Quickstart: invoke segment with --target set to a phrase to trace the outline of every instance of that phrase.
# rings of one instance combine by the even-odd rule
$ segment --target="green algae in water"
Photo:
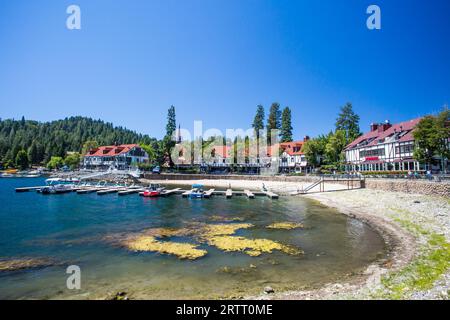
[[[193,260],[205,256],[208,252],[205,250],[197,249],[197,245],[186,243],[182,243],[166,241],[158,241],[155,237],[149,236],[144,235],[136,238],[125,243],[128,249],[136,251],[144,251],[157,252],[165,254],[170,254],[175,255],[181,259],[189,259]]]
[[[277,223],[273,223],[267,226],[268,229],[281,229],[288,230],[302,228],[304,227],[303,224],[299,223],[291,222],[275,222]]]

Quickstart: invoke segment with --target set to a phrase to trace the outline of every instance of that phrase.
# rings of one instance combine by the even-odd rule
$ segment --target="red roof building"
[[[84,156],[83,164],[86,169],[106,169],[111,168],[122,169],[126,169],[139,163],[147,163],[149,158],[147,153],[137,144],[121,144],[123,145],[102,146],[90,149]]]
[[[391,124],[388,120],[383,123],[372,123],[370,127],[370,131],[359,137],[344,148],[348,171],[387,171],[391,170],[410,171],[415,171],[426,170],[425,166],[413,159],[414,141],[413,132],[415,127],[422,118],[415,119],[395,124]]]
[[[302,141],[296,141],[280,143],[279,148],[281,155],[280,154],[279,164],[282,172],[289,172],[293,171],[302,172],[307,172],[310,166],[308,164],[305,156],[303,152],[302,153],[303,145],[310,139],[307,135]]]

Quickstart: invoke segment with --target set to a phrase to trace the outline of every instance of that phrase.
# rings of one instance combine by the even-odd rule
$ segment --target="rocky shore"
[[[363,273],[339,283],[330,283],[317,290],[277,293],[270,295],[262,295],[257,299],[448,299],[450,287],[450,199],[413,194],[395,193],[378,190],[361,189],[342,192],[319,193],[306,195],[310,198],[319,201],[325,205],[336,208],[341,212],[369,224],[383,236],[390,250],[389,259],[369,266]]]

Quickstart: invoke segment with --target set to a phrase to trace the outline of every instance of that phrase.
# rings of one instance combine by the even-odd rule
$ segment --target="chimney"
[[[380,123],[379,125],[378,123],[378,132],[380,133],[384,131],[384,124]]]
[[[310,140],[310,138],[307,134],[306,136],[304,136],[303,142],[306,142]]]
[[[370,128],[371,132],[375,131],[377,130],[379,125],[376,123],[371,123]]]
[[[392,126],[389,120],[385,120],[385,123],[383,125],[383,132],[387,130],[391,127],[392,127]]]

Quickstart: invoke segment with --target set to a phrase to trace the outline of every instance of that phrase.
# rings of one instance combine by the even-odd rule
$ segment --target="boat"
[[[44,194],[59,194],[66,193],[74,191],[75,184],[73,182],[77,180],[66,179],[56,178],[45,179],[46,185],[46,186],[39,189],[37,189],[37,192]]]
[[[3,171],[2,170],[0,177],[7,178],[16,177],[16,175],[18,172],[18,170],[16,169],[8,169]]]
[[[27,178],[36,178],[41,176],[42,175],[42,171],[40,170],[34,170],[26,172],[22,175],[22,177]]]
[[[190,198],[193,199],[203,198],[204,196],[203,185],[199,184],[196,184],[192,185],[192,191],[189,195]]]
[[[14,174],[6,173],[2,173],[0,176],[0,177],[5,178],[10,178],[15,176]]]
[[[37,191],[45,195],[52,194],[59,194],[68,193],[73,191],[73,185],[63,184],[60,184],[56,185],[50,185],[42,188]]]
[[[162,194],[160,193],[166,189],[162,187],[158,184],[151,184],[149,188],[144,191],[142,195],[145,197],[158,197]]]
[[[39,174],[27,174],[22,176],[24,178],[36,178],[42,176]]]
[[[46,184],[50,185],[53,184],[60,184],[75,183],[79,183],[80,181],[79,179],[75,178],[50,178],[45,180]]]

